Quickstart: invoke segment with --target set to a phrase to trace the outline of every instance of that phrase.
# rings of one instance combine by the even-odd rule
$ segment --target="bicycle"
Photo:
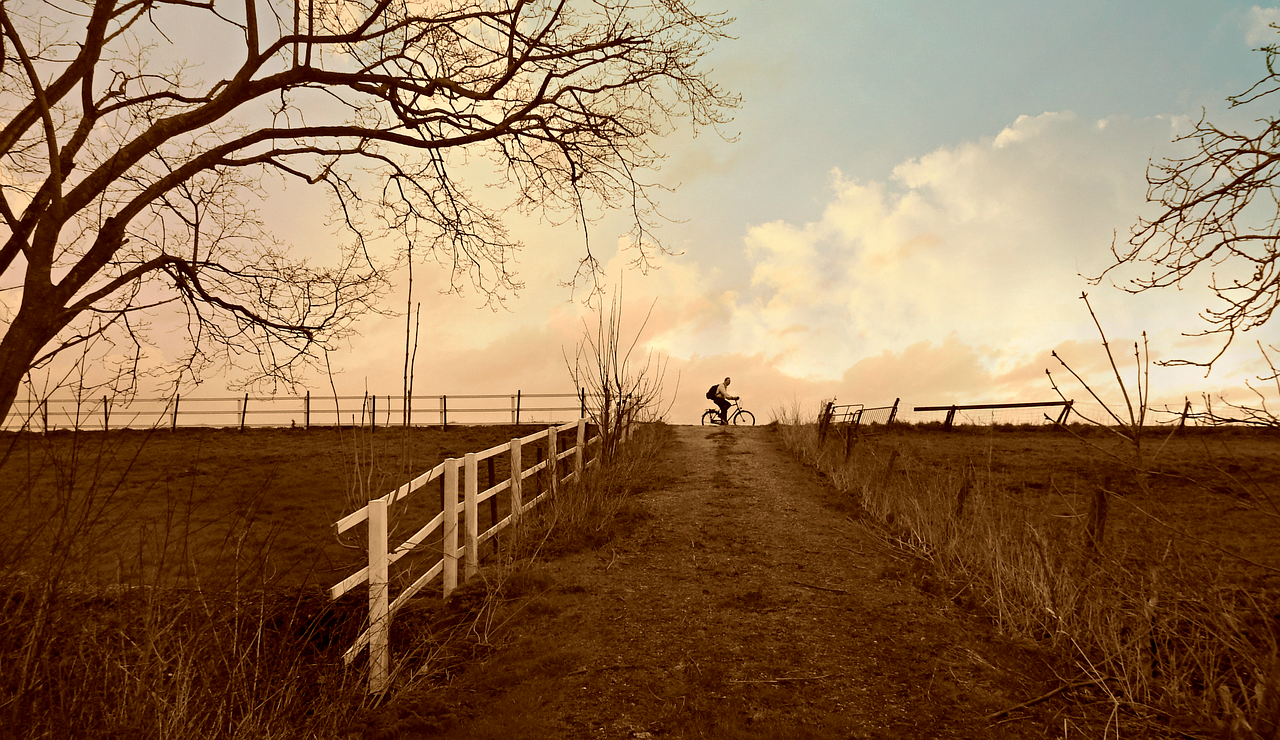
[[[738,425],[755,425],[755,417],[751,412],[741,407],[738,400],[733,400],[730,411],[726,412],[729,424]],[[720,412],[719,408],[712,408],[705,411],[701,418],[702,425],[716,424],[720,424]]]

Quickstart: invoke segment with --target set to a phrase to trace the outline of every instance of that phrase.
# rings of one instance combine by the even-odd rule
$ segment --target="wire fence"
[[[68,397],[29,398],[16,400],[0,429],[7,431],[30,431],[132,429],[195,427],[268,427],[355,426],[428,426],[554,423],[574,420],[586,414],[589,395],[581,390],[575,393],[525,393],[519,390],[506,394],[451,394],[402,396],[369,394],[340,396],[300,395],[243,395],[214,397],[191,397],[179,395],[158,398]]]

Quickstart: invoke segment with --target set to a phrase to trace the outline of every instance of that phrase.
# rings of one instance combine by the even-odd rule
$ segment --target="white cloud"
[[[722,334],[731,341],[718,347],[761,353],[790,375],[812,379],[836,379],[861,358],[955,335],[966,344],[1000,347],[1009,353],[1049,346],[1078,332],[1082,315],[1075,299],[1086,284],[1077,274],[1103,268],[1114,229],[1126,229],[1143,203],[1145,166],[1153,145],[1167,135],[1167,123],[1157,119],[1084,122],[1067,112],[1021,117],[994,138],[941,149],[898,165],[890,183],[853,181],[836,170],[831,175],[832,198],[819,221],[801,225],[776,222],[753,226],[744,237],[744,255],[751,268],[750,286],[742,286]],[[663,341],[674,352],[687,354],[694,340],[677,329]],[[1006,361],[994,355],[987,360],[995,366]]]
[[[1262,8],[1258,6],[1253,6],[1247,16],[1246,43],[1253,47],[1276,41],[1276,29],[1271,26],[1280,22],[1280,8]]]

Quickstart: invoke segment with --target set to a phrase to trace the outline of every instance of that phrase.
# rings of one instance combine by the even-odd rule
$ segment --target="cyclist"
[[[727,426],[727,412],[731,405],[728,401],[735,400],[739,400],[738,396],[729,395],[728,388],[731,382],[730,378],[726,377],[723,383],[714,386],[707,392],[707,397],[715,403],[720,408],[720,423]]]

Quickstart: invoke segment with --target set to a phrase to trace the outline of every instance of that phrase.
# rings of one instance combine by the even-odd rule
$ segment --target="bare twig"
[[[994,713],[990,714],[985,717],[988,721],[994,721],[1012,712],[1029,707],[1047,700],[1062,692],[1070,690],[1098,684],[1111,679],[1107,677],[1088,679],[1062,685],[1038,697],[1012,706]]]
[[[796,581],[791,581],[793,584],[816,590],[834,593],[845,594],[851,594],[852,592],[842,589],[814,585]]]

